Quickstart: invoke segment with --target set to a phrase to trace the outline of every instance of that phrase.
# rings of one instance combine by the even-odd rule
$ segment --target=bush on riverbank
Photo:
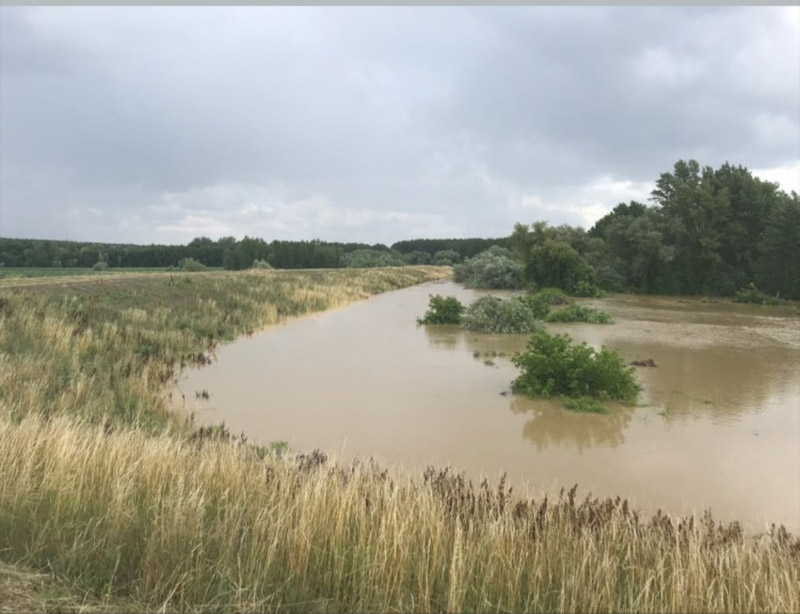
[[[523,286],[523,269],[521,265],[511,258],[511,253],[507,249],[497,246],[493,246],[488,249],[467,260],[460,264],[456,264],[453,268],[455,282],[462,283],[468,288],[488,289],[517,289]]]
[[[766,294],[762,292],[751,282],[747,287],[736,292],[733,302],[742,303],[746,303],[766,305],[778,305],[783,302],[777,297]]]
[[[563,308],[549,312],[545,318],[545,322],[558,323],[581,322],[597,324],[612,324],[613,320],[609,314],[602,310],[578,304],[573,304]]]
[[[440,295],[433,295],[429,297],[429,308],[424,317],[417,320],[419,324],[460,324],[465,307],[456,297],[452,296],[444,297]]]
[[[635,370],[627,365],[617,351],[602,347],[599,353],[585,343],[574,344],[568,335],[551,335],[543,331],[534,335],[529,341],[526,351],[513,357],[512,361],[522,372],[512,384],[512,389],[516,392],[535,397],[563,396],[576,398],[589,397],[601,400],[616,400],[626,403],[634,403],[641,388],[635,380]]]
[[[541,328],[541,324],[528,306],[520,300],[514,299],[503,300],[495,296],[487,295],[476,300],[468,307],[462,319],[462,324],[465,329],[476,332],[497,333],[525,333],[534,331]]]

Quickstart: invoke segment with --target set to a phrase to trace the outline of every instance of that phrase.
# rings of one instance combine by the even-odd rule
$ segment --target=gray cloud
[[[122,8],[1,7],[0,12],[0,235],[132,241],[186,241],[199,234],[391,242],[415,236],[482,236],[507,234],[515,221],[545,220],[587,225],[621,200],[646,198],[654,180],[679,158],[695,157],[703,164],[737,163],[800,182],[800,10],[795,7],[468,7],[242,7]]]

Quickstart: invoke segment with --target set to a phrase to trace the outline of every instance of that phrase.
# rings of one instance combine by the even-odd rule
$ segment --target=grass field
[[[149,273],[160,272],[165,273],[170,272],[175,273],[176,271],[161,267],[144,267],[128,268],[120,267],[112,268],[102,271],[96,271],[89,267],[1,267],[0,272],[0,279],[27,278],[89,276],[103,276],[127,273]],[[222,271],[222,267],[209,267],[208,271]]]
[[[745,536],[737,524],[720,526],[708,516],[689,519],[643,518],[622,500],[579,499],[574,489],[555,499],[521,500],[505,484],[473,486],[448,470],[429,470],[422,476],[385,470],[366,460],[342,467],[318,452],[290,453],[255,447],[218,429],[195,430],[183,417],[169,414],[163,392],[181,365],[207,361],[217,345],[290,317],[343,305],[379,292],[449,275],[450,268],[411,267],[396,269],[125,275],[67,280],[0,280],[0,601],[0,610],[173,611],[786,611],[800,611],[800,542],[779,528],[761,536]]]

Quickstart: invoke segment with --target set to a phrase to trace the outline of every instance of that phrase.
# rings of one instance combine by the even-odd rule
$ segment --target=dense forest
[[[589,230],[566,225],[553,227],[544,222],[517,224],[509,238],[418,239],[401,241],[392,245],[309,241],[265,241],[259,238],[196,238],[186,245],[134,245],[0,238],[0,267],[90,267],[101,261],[112,267],[170,267],[188,257],[207,266],[234,269],[250,268],[255,261],[264,261],[276,268],[327,268],[349,266],[389,266],[407,264],[456,264],[494,246],[508,248],[521,265],[526,284],[573,289],[578,284],[593,284],[606,290],[665,294],[730,295],[752,283],[767,292],[787,298],[800,298],[800,201],[797,194],[783,192],[776,184],[760,180],[742,166],[723,165],[717,169],[682,160],[658,179],[649,206],[634,201],[619,204]]]

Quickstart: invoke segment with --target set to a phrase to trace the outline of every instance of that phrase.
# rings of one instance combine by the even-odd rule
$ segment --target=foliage
[[[671,172],[661,174],[652,193],[653,208],[638,203],[620,204],[589,231],[591,237],[604,240],[605,252],[593,253],[591,261],[613,269],[619,276],[618,286],[638,292],[671,294],[716,295],[733,295],[736,289],[754,282],[770,293],[778,293],[787,298],[800,298],[800,204],[797,194],[782,192],[777,184],[761,180],[744,167],[724,164],[719,168],[702,167],[694,160],[678,160]],[[606,274],[604,268],[604,280],[614,280]]]
[[[411,265],[428,265],[432,263],[432,258],[430,254],[426,252],[417,250],[406,254],[402,254],[402,258],[405,263]]]
[[[745,288],[738,291],[737,292],[733,300],[734,302],[743,303],[749,303],[765,305],[777,305],[782,302],[779,298],[768,295],[762,292],[752,283]]]
[[[350,268],[367,268],[376,267],[403,266],[406,264],[401,255],[397,252],[386,250],[364,249],[359,249],[343,255],[340,262],[342,266]]]
[[[93,272],[94,271],[106,271],[108,268],[108,263],[102,260],[100,260],[95,263],[92,267]]]
[[[459,257],[445,256],[451,260],[451,264],[459,262],[463,259],[470,258],[493,246],[508,247],[508,238],[487,239],[483,238],[455,238],[453,239],[423,239],[405,240],[394,243],[390,249],[406,254],[415,251],[421,251],[426,252],[436,259],[436,254],[440,252],[455,252]]]
[[[509,251],[498,246],[494,246],[454,267],[454,280],[471,288],[494,289],[513,289],[522,287],[522,267],[512,259]]]
[[[423,318],[416,320],[421,324],[460,324],[465,307],[456,297],[452,296],[444,297],[440,295],[433,295],[429,297],[429,308]]]
[[[269,262],[265,260],[259,260],[257,259],[253,261],[252,268],[255,269],[267,270],[273,268]]]
[[[461,256],[456,250],[442,250],[436,252],[433,256],[433,264],[440,265],[451,266],[460,262],[461,262]]]
[[[554,228],[548,226],[546,222],[537,222],[530,227],[520,224],[515,225],[514,231],[510,239],[514,252],[519,260],[524,263],[524,277],[526,282],[535,286],[551,286],[570,291],[580,282],[594,282],[596,270],[588,264],[578,250],[578,246],[588,246],[588,239],[582,230],[563,226]]]
[[[532,396],[550,397],[563,395],[569,397],[590,397],[602,400],[616,400],[632,404],[637,398],[640,388],[636,381],[633,368],[626,365],[620,354],[614,350],[603,348],[598,352],[584,343],[574,345],[569,335],[551,335],[543,331],[532,336],[525,352],[514,356],[512,361],[522,372],[512,385],[513,391]]]
[[[545,319],[548,322],[554,323],[558,322],[562,323],[569,322],[583,322],[597,324],[610,324],[614,322],[609,314],[597,308],[593,308],[578,304],[574,304],[549,312]]]
[[[192,258],[186,258],[180,259],[179,264],[179,270],[186,272],[197,272],[207,270],[206,266]]]
[[[545,302],[547,304],[551,306],[556,305],[566,305],[570,303],[569,298],[565,292],[559,288],[550,287],[546,287],[537,291],[535,295]]]
[[[605,292],[595,284],[582,280],[573,287],[571,294],[576,297],[599,298],[605,296]]]
[[[539,329],[540,325],[531,309],[523,302],[517,299],[503,300],[490,294],[475,300],[467,309],[462,319],[462,325],[466,330],[491,333],[525,333]]]

